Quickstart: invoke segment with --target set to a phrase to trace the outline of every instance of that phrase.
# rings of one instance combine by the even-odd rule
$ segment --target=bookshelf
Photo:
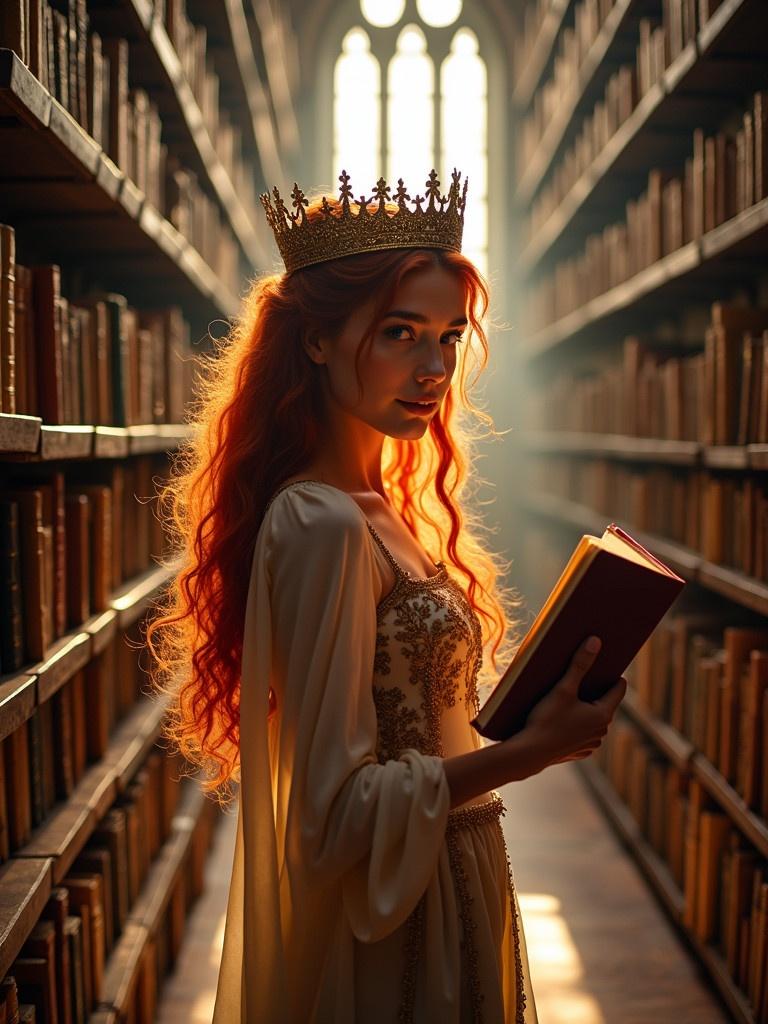
[[[768,652],[768,508],[764,473],[768,463],[768,142],[764,113],[768,87],[768,8],[757,0],[575,0],[566,3],[521,1],[516,5],[520,40],[512,75],[518,145],[513,156],[521,306],[517,332],[516,459],[520,550],[511,552],[532,607],[543,600],[582,533],[601,534],[611,520],[622,525],[690,584],[627,672],[631,686],[601,750],[578,766],[586,783],[736,1022],[768,1020]]]
[[[0,473],[0,561],[2,565],[0,660],[0,1014],[30,1019],[97,1024],[153,1020],[163,981],[178,955],[189,908],[202,890],[204,865],[218,818],[217,809],[160,740],[166,702],[148,693],[142,631],[170,577],[168,541],[149,501],[176,451],[191,437],[185,410],[193,395],[192,349],[206,343],[210,323],[235,316],[249,276],[268,265],[269,246],[257,193],[283,176],[283,148],[273,122],[274,99],[257,60],[261,19],[241,0],[212,5],[196,0],[10,0],[0,17]]]

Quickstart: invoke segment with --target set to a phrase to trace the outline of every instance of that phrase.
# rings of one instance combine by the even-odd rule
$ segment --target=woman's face
[[[465,289],[460,278],[438,265],[411,271],[403,278],[385,315],[375,324],[371,343],[359,360],[359,383],[355,367],[355,358],[373,313],[374,301],[353,313],[339,337],[322,341],[310,352],[311,358],[326,365],[328,398],[343,412],[357,418],[383,434],[400,439],[417,439],[423,435],[449,388],[457,364],[458,348],[467,325]]]

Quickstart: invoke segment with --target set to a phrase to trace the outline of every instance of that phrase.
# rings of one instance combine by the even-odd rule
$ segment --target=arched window
[[[461,23],[462,0],[416,0],[416,19],[412,7],[406,24],[406,0],[359,0],[363,23],[345,34],[334,75],[334,115],[333,182],[344,167],[350,173],[356,194],[370,193],[377,178],[383,173],[391,185],[402,176],[411,194],[423,191],[427,171],[435,166],[445,192],[454,166],[469,177],[470,188],[463,248],[483,273],[487,273],[488,233],[487,191],[488,187],[488,90],[486,64],[480,54],[477,35]]]

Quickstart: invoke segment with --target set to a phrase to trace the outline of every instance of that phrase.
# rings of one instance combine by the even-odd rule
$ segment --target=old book
[[[16,413],[16,337],[15,312],[15,233],[13,228],[7,225],[0,225],[0,413]]]
[[[60,1021],[64,1024],[72,1024],[71,1004],[70,971],[70,954],[65,935],[65,925],[69,911],[69,895],[64,887],[54,887],[41,917],[46,923],[51,923],[55,931],[56,981],[57,1007]]]
[[[724,303],[714,303],[712,307],[712,321],[711,336],[714,354],[714,418],[715,422],[713,442],[717,444],[736,443],[738,431],[738,397],[740,393],[744,331],[757,332],[768,328],[768,310],[755,307],[741,307]],[[709,344],[710,334],[709,330],[706,336]]]
[[[13,50],[26,65],[29,59],[28,46],[28,6],[26,0],[5,0],[0,7],[0,47]]]
[[[125,813],[121,808],[112,808],[102,820],[93,833],[93,843],[103,847],[109,851],[112,868],[112,902],[114,914],[113,919],[116,934],[123,930],[128,914],[129,901],[128,854]]]
[[[47,72],[47,57],[45,47],[45,11],[46,5],[45,0],[29,0],[28,5],[28,66],[30,70],[38,79],[45,88],[49,88]]]
[[[71,912],[79,914],[83,923],[83,935],[88,934],[88,948],[89,956],[85,957],[84,970],[86,997],[91,1010],[100,998],[103,979],[106,953],[104,927],[102,889],[102,879],[99,875],[73,874],[66,877],[62,883],[69,893]],[[84,942],[84,957],[86,951]]]
[[[45,44],[44,48],[47,64],[46,74],[47,80],[47,88],[52,95],[56,95],[55,72],[55,60],[56,38],[55,24],[53,16],[53,11],[49,4],[45,1],[44,6],[44,32]]]
[[[87,742],[87,719],[91,711],[87,707],[86,698],[85,669],[80,669],[72,677],[68,684],[71,691],[72,725],[72,760],[75,780],[79,781],[85,771],[88,759]]]
[[[753,107],[754,150],[755,155],[754,170],[754,198],[756,203],[768,195],[768,92],[760,91],[754,94]]]
[[[42,725],[38,707],[27,721],[28,737],[28,748],[30,783],[30,800],[32,827],[35,828],[41,824],[44,819],[46,812],[43,785],[43,754]]]
[[[79,492],[66,494],[67,570],[67,605],[69,626],[74,627],[85,621],[90,616],[90,543],[89,538],[90,500],[87,494]]]
[[[683,580],[620,528],[611,523],[601,538],[586,535],[582,538],[502,678],[472,723],[482,735],[495,739],[505,738],[523,728],[528,712],[562,677],[574,652],[590,633],[601,637],[603,645],[593,665],[582,682],[580,694],[584,699],[594,700],[617,681],[685,585]]]
[[[103,127],[104,116],[103,109],[103,62],[101,42],[101,37],[97,32],[93,32],[88,36],[86,55],[86,127],[88,132],[99,145],[104,146]]]
[[[747,332],[743,335],[741,392],[739,403],[739,422],[737,443],[742,445],[757,441],[763,368],[763,349],[764,343],[762,335],[755,336]]]
[[[736,783],[736,770],[737,730],[740,712],[740,681],[744,666],[748,663],[751,650],[764,648],[768,642],[768,630],[762,630],[729,626],[724,629],[723,641],[726,657],[721,707],[720,748],[718,767],[722,774],[732,783]]]
[[[36,391],[36,371],[29,350],[34,348],[34,329],[31,311],[31,275],[29,269],[17,263],[15,267],[14,309],[16,359],[15,364],[15,388],[16,412],[20,414],[34,414],[37,400]]]
[[[24,634],[21,553],[19,514],[19,502],[2,499],[0,503],[0,661],[5,672],[20,669],[24,662]]]
[[[112,493],[109,487],[101,484],[80,485],[80,493],[87,495],[89,502],[89,530],[91,541],[91,573],[90,584],[92,612],[99,612],[108,609],[112,587]]]
[[[110,665],[114,661],[112,644],[101,653],[92,658],[84,669],[89,711],[86,720],[86,732],[88,759],[96,760],[103,756],[107,748],[113,717],[112,681],[114,677],[110,672]]]
[[[754,163],[755,159],[754,140],[754,129],[752,111],[746,111],[743,117],[744,151],[744,187],[743,202],[745,210],[754,204]]]
[[[10,840],[8,816],[7,793],[8,785],[6,777],[5,762],[5,757],[3,751],[3,741],[0,739],[0,862],[4,863],[8,858],[10,854]]]
[[[719,911],[720,888],[719,883],[720,861],[731,826],[729,818],[723,813],[712,811],[702,811],[699,822],[699,838],[697,891],[696,895],[697,907],[695,930],[697,937],[706,942],[714,939]]]
[[[55,961],[39,957],[24,956],[16,958],[12,966],[13,976],[16,982],[20,1001],[35,1005],[36,1020],[58,1024],[58,1013],[56,997]]]
[[[70,993],[71,1019],[78,1024],[86,1024],[87,1019],[83,975],[83,953],[82,922],[78,916],[69,915],[65,923],[65,934],[69,955],[70,977]]]
[[[70,84],[68,50],[68,24],[66,15],[53,8],[54,66],[55,97],[68,111],[70,107]]]
[[[30,771],[27,722],[25,720],[3,742],[3,753],[5,760],[5,775],[8,787],[8,820],[11,853],[25,844],[30,837],[32,825],[31,810]]]
[[[102,39],[102,52],[109,62],[109,98],[108,113],[109,121],[108,154],[120,169],[127,173],[128,151],[128,46],[126,39],[107,37]]]
[[[76,779],[73,758],[73,718],[72,697],[70,684],[66,683],[52,696],[51,700],[57,724],[55,738],[56,790],[60,799],[66,799],[71,795]]]
[[[760,753],[763,740],[762,725],[762,707],[764,694],[768,691],[768,651],[751,651],[747,668],[742,677],[742,699],[743,725],[739,749],[739,791],[749,807],[757,807],[759,802],[760,766]]]
[[[44,540],[42,514],[42,495],[39,489],[31,487],[26,489],[8,490],[3,494],[5,498],[17,502],[19,507],[21,567],[23,584],[25,639],[25,653],[28,660],[42,660],[52,640],[49,630],[51,620],[46,611],[44,602],[46,593]]]
[[[64,424],[64,374],[62,344],[60,273],[58,266],[38,266],[32,268],[33,278],[35,327],[38,352],[38,378],[40,413],[47,424]]]
[[[88,114],[87,85],[87,63],[88,33],[89,23],[86,0],[69,0],[70,5],[73,9],[76,32],[76,44],[73,58],[76,68],[77,103],[78,109],[77,118],[81,125],[86,127]]]
[[[70,899],[74,904],[75,896],[75,887],[69,883],[87,881],[90,886],[95,875],[99,883],[97,904],[100,908],[104,943],[104,952],[107,956],[112,948],[117,935],[114,924],[112,885],[112,863],[108,850],[95,847],[87,846],[78,856],[65,883],[70,892]],[[92,921],[94,917],[93,904],[91,908]]]
[[[692,186],[691,204],[692,222],[692,229],[691,238],[696,239],[700,238],[704,231],[705,209],[705,139],[704,132],[700,129],[695,129],[693,137]]]

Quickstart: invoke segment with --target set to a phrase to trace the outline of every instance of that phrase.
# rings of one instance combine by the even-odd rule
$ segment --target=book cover
[[[490,739],[504,739],[523,728],[529,711],[563,676],[577,647],[591,634],[600,636],[604,644],[581,685],[580,696],[587,701],[596,699],[618,680],[684,586],[684,581],[616,525],[611,523],[601,538],[584,535],[510,664],[473,723],[478,732]]]

